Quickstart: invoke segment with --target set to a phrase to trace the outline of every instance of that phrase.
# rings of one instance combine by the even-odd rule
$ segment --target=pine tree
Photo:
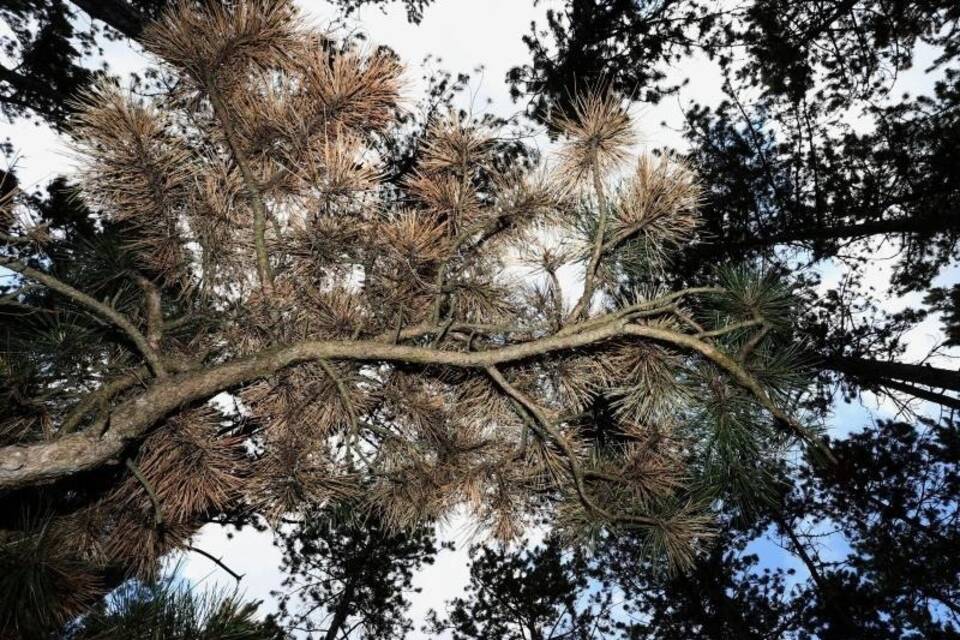
[[[767,478],[756,461],[776,457],[798,440],[831,457],[794,409],[806,383],[793,346],[791,293],[767,273],[748,267],[720,271],[703,285],[670,290],[662,268],[678,249],[696,241],[701,188],[693,171],[677,159],[633,155],[634,134],[624,104],[609,91],[583,96],[554,124],[566,139],[555,164],[531,169],[496,162],[496,133],[454,114],[434,118],[421,145],[415,170],[398,185],[383,180],[377,142],[397,120],[403,74],[394,55],[307,29],[286,0],[249,0],[228,6],[181,3],[144,31],[143,43],[160,62],[167,92],[148,100],[101,82],[80,100],[69,133],[82,166],[79,195],[95,223],[86,236],[66,236],[32,220],[19,191],[4,199],[2,267],[18,274],[2,300],[18,316],[4,325],[0,481],[5,513],[27,515],[3,520],[4,563],[30,559],[8,551],[23,544],[58,561],[38,560],[34,579],[56,591],[86,580],[76,599],[111,585],[111,575],[152,575],[162,555],[183,546],[210,515],[239,509],[277,520],[316,503],[356,500],[392,530],[419,526],[465,507],[483,531],[511,540],[536,518],[547,516],[573,541],[628,529],[641,531],[649,549],[683,568],[710,532],[710,506],[719,495],[757,496]],[[579,292],[571,300],[559,277],[562,268],[580,274]],[[628,273],[647,272],[644,287],[623,288]],[[519,259],[535,273],[525,280],[508,277]],[[57,621],[75,613],[79,602],[56,613]]]
[[[413,622],[406,616],[411,604],[408,594],[414,593],[413,578],[422,565],[433,564],[437,550],[434,531],[428,526],[400,531],[388,531],[375,516],[365,515],[349,504],[307,508],[294,523],[288,523],[277,533],[276,543],[285,552],[281,568],[286,575],[282,587],[276,594],[279,599],[279,622],[293,631],[311,633],[327,640],[343,638],[402,639],[413,629]]]

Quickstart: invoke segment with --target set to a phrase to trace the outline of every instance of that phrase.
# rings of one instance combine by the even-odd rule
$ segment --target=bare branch
[[[125,464],[134,476],[143,487],[149,497],[154,513],[154,525],[157,529],[163,525],[163,519],[159,500],[157,495],[150,482],[143,474],[132,458],[127,458]]]
[[[201,555],[209,559],[222,569],[229,574],[239,583],[245,575],[243,574],[239,574],[232,570],[226,564],[222,562],[222,559],[216,557],[204,550],[191,545],[187,545],[183,548]]]

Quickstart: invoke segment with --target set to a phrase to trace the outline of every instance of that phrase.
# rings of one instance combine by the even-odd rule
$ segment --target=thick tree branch
[[[130,442],[140,439],[158,422],[177,409],[209,398],[218,393],[269,375],[294,364],[324,360],[386,362],[484,369],[596,344],[626,336],[659,341],[702,355],[732,376],[736,382],[751,392],[760,404],[805,441],[819,448],[833,461],[833,456],[819,440],[786,414],[766,393],[761,385],[736,361],[712,345],[693,336],[653,326],[632,324],[611,314],[606,323],[575,333],[548,336],[484,351],[450,351],[391,343],[392,336],[382,336],[376,340],[342,341],[307,341],[273,349],[206,369],[177,374],[155,383],[138,396],[119,404],[111,413],[110,428],[99,438],[96,434],[74,433],[55,441],[0,448],[0,491],[50,481],[96,467],[120,455]],[[408,329],[406,336],[431,334],[440,328],[421,326]]]
[[[70,411],[63,420],[59,430],[60,434],[68,434],[74,432],[82,423],[84,419],[90,412],[107,403],[116,395],[142,382],[149,374],[149,370],[144,366],[103,384],[95,390],[85,395]]]
[[[910,384],[889,379],[877,384],[882,388],[896,391],[946,407],[955,410],[960,410],[960,398],[937,392]]]
[[[871,383],[885,385],[887,379],[892,379],[960,392],[960,371],[921,365],[854,357],[832,356],[824,359],[826,367],[861,380],[867,385]]]

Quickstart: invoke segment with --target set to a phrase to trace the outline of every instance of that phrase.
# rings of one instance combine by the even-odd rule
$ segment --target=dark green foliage
[[[633,637],[665,639],[695,636],[709,638],[953,638],[960,637],[960,594],[957,590],[960,568],[952,549],[959,542],[958,509],[960,494],[956,424],[923,422],[916,425],[886,421],[833,444],[841,463],[839,469],[806,464],[789,476],[795,486],[747,520],[732,520],[692,573],[658,583],[644,567],[629,564],[635,548],[627,539],[616,540],[604,550],[611,578],[622,580],[625,591],[638,600],[634,606],[652,616]],[[767,542],[749,544],[764,532],[781,542],[787,555],[778,557],[778,550]],[[792,566],[799,566],[810,576],[798,583]],[[825,546],[833,548],[836,560],[818,555]]]
[[[849,615],[864,615],[863,626],[875,625],[877,637],[960,637],[960,559],[953,550],[960,544],[960,443],[956,422],[921,420],[916,426],[900,422],[881,422],[833,445],[842,463],[836,470],[805,468],[797,488],[788,498],[785,511],[839,527],[853,552],[846,563],[826,569],[826,579],[836,584],[835,598],[846,606],[846,594],[850,594]]]
[[[178,586],[172,579],[152,584],[128,583],[111,594],[103,604],[71,625],[59,636],[60,640],[215,640],[284,640],[289,637],[271,621],[258,621],[255,614],[260,603],[244,603],[235,595],[214,592],[200,593],[186,586]]]

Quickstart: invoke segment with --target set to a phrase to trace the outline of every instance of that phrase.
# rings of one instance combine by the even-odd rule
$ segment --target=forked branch
[[[166,374],[161,358],[145,337],[127,318],[112,307],[103,303],[63,282],[51,275],[32,268],[17,261],[2,263],[4,267],[21,274],[26,277],[36,281],[91,311],[102,319],[108,321],[121,330],[131,340],[147,362],[154,374],[159,378],[163,378]]]

